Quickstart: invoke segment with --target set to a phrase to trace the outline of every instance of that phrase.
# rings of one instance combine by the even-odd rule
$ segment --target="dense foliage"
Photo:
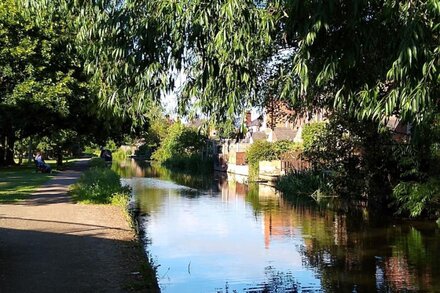
[[[249,106],[262,106],[267,99],[285,99],[298,113],[318,108],[334,115],[320,139],[313,139],[307,154],[317,167],[329,171],[335,192],[350,198],[367,197],[379,206],[387,204],[393,188],[400,182],[426,183],[432,175],[432,147],[438,144],[429,130],[434,117],[439,111],[440,82],[440,4],[438,0],[400,1],[358,0],[354,1],[320,0],[314,1],[286,0],[258,1],[246,0],[122,1],[6,0],[0,6],[1,39],[0,64],[0,110],[2,145],[14,140],[20,129],[28,131],[42,125],[61,125],[50,122],[52,118],[70,116],[72,109],[81,109],[77,115],[90,112],[95,107],[69,107],[70,103],[79,103],[84,95],[81,81],[82,65],[99,91],[100,102],[113,112],[141,123],[148,119],[145,114],[163,94],[175,89],[182,114],[196,108],[217,122],[233,121]],[[167,137],[155,154],[157,160],[174,161],[174,157],[190,157],[197,152],[180,141],[186,139],[175,133],[173,139]],[[411,137],[407,139],[408,144],[396,144],[382,127],[392,115],[412,125]],[[29,3],[36,17],[21,13],[17,3]],[[51,118],[41,121],[39,115],[30,115],[34,110]],[[33,119],[17,121],[9,113]]]
[[[393,114],[397,114],[407,120],[422,121],[426,113],[436,109],[439,95],[440,27],[440,4],[437,0],[416,1],[360,1],[344,2],[332,0],[312,1],[303,1],[289,0],[283,1],[283,8],[288,17],[283,18],[280,32],[286,34],[287,43],[294,49],[295,53],[286,65],[291,69],[285,77],[284,90],[285,96],[292,94],[304,104],[316,106],[323,106],[347,111],[359,118],[366,118],[378,121]]]
[[[396,186],[394,187],[393,194],[398,213],[404,215],[408,215],[415,217],[422,215],[433,217],[440,217],[440,178],[431,178],[427,181],[422,183],[416,182],[401,182]]]
[[[32,9],[26,5],[26,1],[18,0],[7,0],[0,3],[0,165],[13,165],[14,152],[32,152],[38,147],[57,158],[60,164],[64,153],[73,151],[86,140],[102,143],[110,136],[119,137],[130,130],[132,123],[127,119],[122,119],[100,108],[100,102],[97,95],[98,87],[84,72],[84,60],[76,45],[76,32],[73,22],[74,18],[64,9],[50,9],[54,4],[45,3],[38,9]]]
[[[211,169],[212,164],[208,163],[208,159],[206,154],[207,142],[207,137],[194,128],[186,126],[179,122],[176,122],[169,127],[167,135],[163,140],[157,150],[152,154],[152,159],[166,166],[174,168],[179,168],[192,171],[199,171],[209,169]]]
[[[316,138],[322,136],[324,131],[326,127],[326,123],[324,122],[310,122],[312,123],[305,124],[303,128],[302,133],[303,145],[305,149],[307,149],[312,146]]]
[[[258,176],[259,168],[259,162],[262,161],[280,160],[283,156],[290,152],[294,152],[299,150],[303,147],[296,143],[288,141],[278,141],[273,143],[262,140],[258,140],[252,144],[246,152],[246,159],[249,165],[249,173],[251,178],[255,178]]]
[[[377,207],[385,207],[389,199],[388,197],[391,191],[397,163],[393,153],[393,147],[394,143],[388,131],[378,133],[377,128],[373,123],[352,120],[339,116],[332,119],[318,136],[314,138],[313,142],[305,151],[304,155],[312,164],[315,170],[322,170],[328,174],[327,178],[333,194],[341,196],[346,199],[367,199]]]

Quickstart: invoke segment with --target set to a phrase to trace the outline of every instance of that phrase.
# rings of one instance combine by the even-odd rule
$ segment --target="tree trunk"
[[[5,162],[4,162],[6,166],[10,166],[15,165],[14,156],[14,146],[16,138],[15,139],[15,134],[11,133],[6,137],[5,141],[8,143],[5,143],[5,150],[6,148],[5,157]]]
[[[28,152],[28,162],[29,166],[31,164],[33,164],[33,159],[32,144],[32,138],[29,139]]]
[[[0,134],[0,166],[4,166],[5,164],[5,149],[4,140],[4,136]]]
[[[62,149],[61,147],[57,147],[57,167],[61,167],[63,164],[63,158]]]

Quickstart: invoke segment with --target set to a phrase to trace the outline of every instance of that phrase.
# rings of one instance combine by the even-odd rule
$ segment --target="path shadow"
[[[108,230],[106,229],[113,230],[126,231],[130,231],[129,229],[125,229],[113,227],[98,225],[79,223],[74,222],[58,221],[48,220],[34,219],[18,217],[12,217],[4,216],[0,214],[0,219],[5,220],[11,220],[35,222],[47,223],[64,224],[76,226],[81,226],[86,227],[90,230],[104,230],[102,229]],[[87,231],[89,230],[84,230]]]
[[[61,234],[0,228],[0,292],[127,292],[127,282],[131,282],[135,275],[132,271],[133,267],[127,261],[127,251],[133,244],[129,241],[119,241],[100,238],[99,231],[88,236],[77,236]]]
[[[74,173],[70,172],[69,173],[60,175],[52,179],[37,190],[27,197],[25,201],[14,202],[11,204],[18,205],[33,205],[37,206],[44,205],[64,203],[69,203],[73,201],[68,193],[69,186],[75,183],[79,178],[81,173],[77,172]]]

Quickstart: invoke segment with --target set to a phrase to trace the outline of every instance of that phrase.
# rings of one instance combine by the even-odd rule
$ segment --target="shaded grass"
[[[4,168],[0,168],[0,202],[14,202],[26,199],[29,195],[36,191],[36,189],[53,177],[53,174],[48,174],[36,173],[34,165],[30,166],[16,166]]]

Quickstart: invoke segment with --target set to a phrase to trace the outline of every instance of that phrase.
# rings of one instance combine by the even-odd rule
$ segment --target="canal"
[[[142,213],[141,226],[145,233],[147,250],[158,267],[157,275],[162,292],[419,292],[440,292],[440,230],[436,223],[429,222],[390,221],[378,216],[373,217],[361,210],[348,214],[317,206],[312,202],[285,199],[271,187],[264,185],[244,185],[220,174],[196,176],[172,172],[166,169],[132,161],[112,165],[126,183],[132,187],[134,200]]]

